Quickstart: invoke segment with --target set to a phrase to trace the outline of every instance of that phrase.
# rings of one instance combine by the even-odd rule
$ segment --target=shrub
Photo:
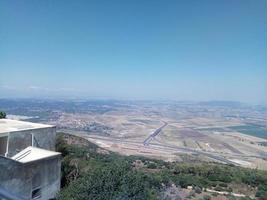
[[[222,187],[227,187],[227,184],[225,183],[221,183],[223,182],[219,183],[219,186]]]
[[[217,186],[214,188],[214,190],[219,191],[224,191],[226,190],[221,187]]]
[[[255,196],[258,197],[259,200],[267,200],[267,192],[262,190],[258,190]]]
[[[153,162],[151,162],[147,164],[147,168],[152,169],[156,169],[157,168],[157,164]]]

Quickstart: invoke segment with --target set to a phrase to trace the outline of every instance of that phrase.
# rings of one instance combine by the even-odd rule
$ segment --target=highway
[[[114,144],[123,145],[121,144],[134,145],[137,151],[140,147],[137,146],[142,145],[147,148],[167,152],[165,151],[169,151],[170,153],[174,152],[187,153],[191,153],[199,155],[203,155],[218,161],[229,164],[240,165],[234,162],[233,162],[216,152],[208,152],[200,150],[188,148],[186,147],[179,147],[174,145],[166,144],[155,143],[151,143],[155,138],[157,136],[161,133],[163,128],[164,128],[169,124],[165,121],[164,124],[147,137],[143,142],[141,140],[140,142],[136,141],[130,141],[119,138],[111,137],[113,138],[107,137],[99,137],[87,135],[77,134],[77,136],[84,137],[82,138],[89,139],[91,142],[93,138],[93,141],[99,140],[110,142]],[[242,156],[242,154],[238,154],[234,153],[227,156],[242,157],[252,157],[250,156]]]
[[[216,160],[219,161],[229,164],[231,164],[238,165],[238,164],[227,159],[217,153],[206,152],[199,150],[192,149],[184,147],[178,147],[173,145],[161,144],[153,144],[155,143],[146,146],[147,148],[157,150],[166,152],[167,151],[173,152],[188,153],[192,153],[200,155],[203,155]],[[121,145],[122,144],[137,145],[136,149],[138,149],[138,145],[140,145],[143,143],[139,142],[135,142],[123,140],[116,138],[112,138],[112,142],[112,143]],[[88,135],[86,136],[82,136],[83,138],[88,139],[98,140],[107,141],[111,142],[111,139],[103,137],[101,138],[89,136]],[[230,154],[233,156],[242,156],[239,154]],[[153,137],[151,133],[150,137],[151,135],[153,140],[155,136],[155,134]],[[158,136],[159,132],[157,132],[157,134]],[[161,129],[163,127],[162,125]],[[146,139],[150,138],[149,136],[148,138]],[[151,140],[149,141],[150,143],[151,141]]]
[[[167,126],[169,124],[166,122],[164,122],[164,125],[163,125],[156,130],[144,140],[143,144],[145,145],[143,146],[148,146],[151,141],[154,140],[157,135],[159,135],[163,128]]]

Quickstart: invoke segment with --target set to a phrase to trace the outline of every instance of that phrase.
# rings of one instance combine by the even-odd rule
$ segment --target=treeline
[[[113,153],[104,154],[96,153],[97,146],[90,144],[90,148],[86,147],[79,147],[76,145],[68,145],[59,137],[57,144],[57,150],[63,153],[62,171],[62,184],[63,188],[58,196],[58,200],[66,200],[70,199],[81,200],[97,199],[101,200],[108,199],[134,199],[138,200],[143,199],[159,199],[158,197],[161,186],[159,181],[153,175],[132,169],[132,159],[126,159]]]
[[[187,188],[187,186],[192,186],[198,193],[207,188],[211,188],[218,191],[226,191],[231,192],[234,190],[233,185],[245,185],[256,190],[256,197],[260,200],[267,200],[267,172],[258,170],[247,169],[233,166],[211,163],[173,163],[133,156],[121,156],[117,154],[103,151],[99,153],[99,148],[95,145],[91,143],[80,145],[68,145],[64,139],[63,135],[60,135],[57,141],[57,150],[63,153],[62,172],[62,184],[63,188],[56,199],[61,200],[76,199],[74,200],[102,199],[126,200],[129,199],[163,199],[163,194],[166,189],[174,184],[183,188]],[[235,199],[232,195],[230,199]]]

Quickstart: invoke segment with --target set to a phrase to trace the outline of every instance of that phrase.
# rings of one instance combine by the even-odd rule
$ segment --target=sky
[[[196,101],[227,100],[262,104],[267,102],[267,0],[226,0],[222,1],[206,0],[111,0],[75,0],[17,1],[1,0],[0,5],[0,98],[16,97],[31,98],[93,98],[157,100],[192,100]]]

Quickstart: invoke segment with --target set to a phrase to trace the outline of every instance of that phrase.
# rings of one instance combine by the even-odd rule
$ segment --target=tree
[[[0,111],[0,119],[6,118],[6,113],[2,111]]]

